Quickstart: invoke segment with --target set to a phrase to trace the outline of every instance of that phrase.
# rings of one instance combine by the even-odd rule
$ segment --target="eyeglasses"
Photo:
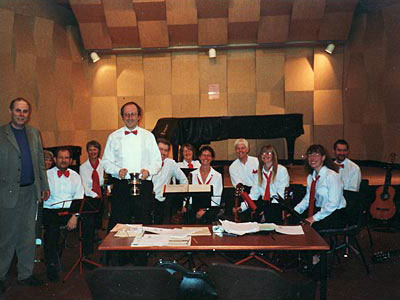
[[[261,154],[262,156],[273,155],[273,152],[269,151],[270,152],[264,152]]]
[[[310,157],[320,157],[321,155],[321,153],[315,152],[311,153],[307,153],[307,156]]]

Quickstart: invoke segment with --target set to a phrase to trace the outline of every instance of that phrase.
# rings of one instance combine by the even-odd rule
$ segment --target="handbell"
[[[141,181],[139,177],[140,175],[140,173],[129,173],[131,178],[129,182],[130,186],[130,192],[131,196],[139,196],[140,194],[140,189]]]

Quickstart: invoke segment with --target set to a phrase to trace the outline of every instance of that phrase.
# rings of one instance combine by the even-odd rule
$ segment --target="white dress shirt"
[[[252,156],[248,156],[246,163],[244,165],[238,158],[230,165],[229,170],[231,181],[234,187],[239,183],[243,184],[250,187],[258,185],[258,174],[257,176],[259,162],[257,158]]]
[[[137,135],[133,134],[124,134],[128,129],[125,127],[119,129],[111,133],[108,138],[101,163],[106,173],[110,174],[115,178],[120,179],[119,174],[120,169],[125,168],[128,170],[128,174],[124,179],[130,179],[129,173],[138,173],[143,169],[149,170],[150,176],[146,179],[151,179],[151,176],[157,174],[161,167],[162,159],[154,135],[150,132],[137,126],[134,130],[138,130]]]
[[[287,169],[283,165],[278,164],[277,169],[277,173],[273,181],[271,176],[270,191],[270,197],[280,195],[283,199],[285,192],[285,190],[289,185],[290,178]],[[263,180],[261,185],[258,184],[252,187],[249,195],[252,200],[255,201],[260,197],[264,197],[265,192],[267,184],[267,180],[265,175],[269,176],[273,171],[272,167],[267,171],[263,170],[263,177],[262,175]],[[247,205],[244,200],[241,204],[242,211],[245,211],[247,209]],[[279,203],[275,200],[272,200],[271,203]]]
[[[102,195],[98,195],[92,190],[93,186],[93,182],[92,178],[93,168],[91,165],[89,160],[86,160],[80,167],[79,172],[84,189],[85,195],[86,196],[94,198],[99,197],[103,196]],[[97,172],[99,177],[100,187],[104,184],[104,170],[102,166],[101,165],[101,159],[96,169]]]
[[[64,176],[58,177],[57,171],[59,170],[56,166],[48,170],[47,169],[47,174],[50,191],[50,196],[48,200],[44,202],[43,207],[49,209],[70,208],[72,201],[68,201],[66,200],[84,199],[84,189],[79,174],[71,169],[68,169],[69,173],[69,177]]]
[[[325,218],[331,214],[336,210],[346,207],[346,201],[343,195],[343,184],[338,173],[330,169],[325,166],[323,166],[320,170],[318,175],[320,176],[316,184],[315,202],[315,206],[321,208],[319,212],[315,213],[313,216],[314,221],[319,221]],[[309,204],[310,190],[313,179],[317,176],[316,171],[314,171],[312,175],[308,175],[307,180],[307,190],[306,194],[300,203],[298,203],[294,209],[301,214],[308,208]]]
[[[157,174],[153,176],[152,180],[153,184],[153,190],[155,194],[156,199],[161,202],[165,201],[165,197],[163,195],[163,190],[165,185],[170,183],[171,179],[173,177],[179,180],[180,184],[185,184],[188,182],[186,177],[182,170],[180,169],[175,161],[167,157],[163,162],[163,166]]]
[[[177,164],[179,168],[189,168],[188,163],[187,161],[183,160],[182,162],[178,162]],[[199,161],[197,160],[192,160],[193,167],[194,169],[198,169],[201,165]]]
[[[343,164],[344,168],[339,167],[339,174],[341,179],[342,179],[344,187],[344,190],[352,191],[357,192],[359,191],[361,180],[361,172],[359,166],[349,159],[346,158],[343,162],[337,164]]]
[[[191,172],[192,176],[192,184],[209,184],[213,186],[213,195],[211,198],[211,206],[218,206],[220,205],[223,188],[222,175],[211,167],[208,175],[205,181],[203,181],[200,172],[200,168],[195,170]]]

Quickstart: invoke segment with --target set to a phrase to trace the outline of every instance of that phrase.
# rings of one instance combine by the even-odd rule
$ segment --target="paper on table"
[[[138,227],[134,228],[122,229],[118,231],[117,231],[114,237],[118,237],[122,238],[131,237],[142,236],[144,232],[142,228]]]
[[[237,223],[225,220],[220,220],[221,223],[223,228],[226,232],[235,234],[239,235],[243,235],[247,233],[254,233],[260,231],[259,224],[255,222],[239,223]]]
[[[211,234],[211,233],[208,227],[186,227],[183,229],[193,230],[191,234],[191,236],[210,236]]]
[[[123,224],[117,223],[110,232],[116,232],[124,229],[125,230],[129,230],[131,228],[136,228],[140,227],[141,229],[142,225],[143,224]]]
[[[277,225],[273,223],[259,223],[259,227],[260,231],[271,231],[275,230]]]
[[[173,229],[165,228],[153,227],[143,226],[144,231],[157,234],[166,234],[170,233]]]
[[[132,246],[171,246],[184,245],[182,246],[190,245],[191,238],[190,237],[179,238],[175,238],[167,235],[147,234],[142,235],[144,236],[139,237],[135,237],[131,245]]]
[[[295,226],[286,226],[276,225],[275,231],[283,234],[292,235],[300,235],[304,234],[304,232],[302,228],[303,227],[299,225]]]

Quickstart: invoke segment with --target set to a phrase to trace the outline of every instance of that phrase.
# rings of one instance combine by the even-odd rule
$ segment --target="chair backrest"
[[[93,300],[133,300],[146,299],[163,300],[176,299],[179,285],[179,280],[173,276],[166,270],[158,267],[105,267],[99,268],[89,273],[86,278]]]
[[[344,190],[343,194],[346,200],[346,206],[345,210],[346,218],[346,224],[349,225],[356,225],[360,224],[360,220],[362,212],[362,208],[363,206],[360,192],[356,192]]]
[[[315,283],[311,280],[304,278],[299,274],[278,273],[270,269],[247,266],[243,266],[228,264],[213,264],[209,271],[209,276],[215,285],[219,299],[242,300],[242,299],[251,300],[255,299],[274,300],[284,300],[282,299],[293,300],[299,299],[306,300],[310,300],[315,298]]]

